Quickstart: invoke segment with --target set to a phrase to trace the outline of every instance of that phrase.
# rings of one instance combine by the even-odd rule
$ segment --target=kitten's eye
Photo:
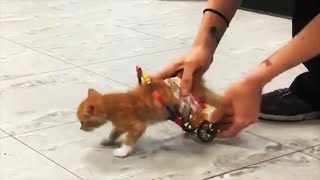
[[[92,105],[88,105],[87,109],[87,113],[91,115],[94,114],[94,106]]]

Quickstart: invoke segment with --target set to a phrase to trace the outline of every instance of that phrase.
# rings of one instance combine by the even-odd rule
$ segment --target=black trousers
[[[308,70],[308,71],[297,76],[290,86],[289,89],[293,91],[294,94],[301,98],[308,103],[315,109],[320,110],[320,51],[319,55],[305,62],[304,65]],[[295,0],[294,8],[292,16],[292,36],[294,36],[298,33],[316,16],[320,13],[320,0]],[[320,28],[319,31],[320,34]]]

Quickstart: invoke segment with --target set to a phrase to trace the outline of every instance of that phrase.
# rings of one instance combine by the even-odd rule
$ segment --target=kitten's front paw
[[[102,146],[114,146],[116,144],[115,141],[112,141],[108,139],[105,139],[101,141],[100,144]]]
[[[122,158],[127,156],[132,150],[132,147],[126,145],[122,145],[121,147],[114,150],[113,152],[113,156],[118,157],[122,157]]]

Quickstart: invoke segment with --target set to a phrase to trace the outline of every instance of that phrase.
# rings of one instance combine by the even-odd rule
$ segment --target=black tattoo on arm
[[[265,64],[266,66],[270,66],[271,64],[270,60],[268,59],[264,60],[261,64]]]
[[[219,43],[221,39],[220,34],[219,36],[218,28],[214,26],[212,26],[209,30],[209,32],[212,38],[216,43],[216,44],[220,44]]]

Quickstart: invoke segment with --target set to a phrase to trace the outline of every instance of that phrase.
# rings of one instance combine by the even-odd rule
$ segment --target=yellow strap
[[[150,84],[151,82],[150,76],[146,73],[147,72],[142,71],[142,81],[143,83]]]

